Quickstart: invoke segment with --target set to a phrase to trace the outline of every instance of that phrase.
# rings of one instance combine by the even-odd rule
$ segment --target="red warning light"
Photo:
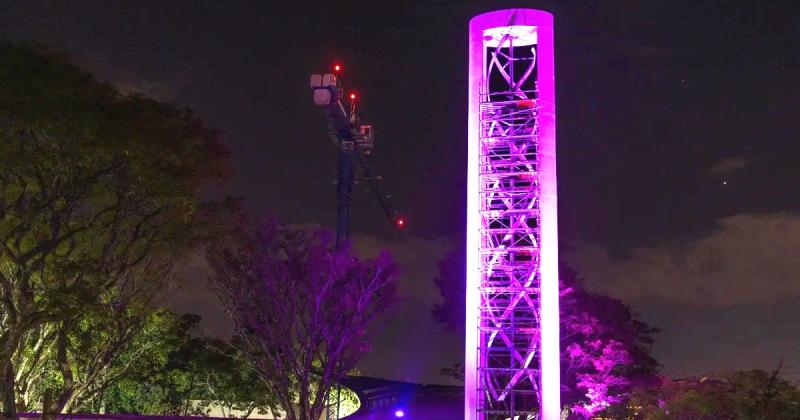
[[[402,229],[404,228],[406,224],[405,219],[401,217],[402,218],[398,218],[395,220],[395,224],[398,229]]]
[[[355,93],[351,93],[350,95],[350,99],[353,100],[355,100],[356,96]]]
[[[337,72],[341,71],[341,66],[339,64],[335,64],[337,65],[333,65],[335,66],[333,67],[335,72]]]

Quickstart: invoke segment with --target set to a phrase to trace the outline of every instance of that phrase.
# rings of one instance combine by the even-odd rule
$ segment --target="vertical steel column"
[[[354,182],[355,168],[354,141],[340,140],[339,148],[337,178],[337,215],[336,244],[338,247],[341,243],[349,240],[350,201]]]
[[[511,9],[478,15],[470,21],[468,116],[467,283],[465,385],[465,419],[532,418],[539,413],[544,420],[557,420],[560,415],[560,406],[556,175],[555,160],[555,117],[552,14],[535,10]]]

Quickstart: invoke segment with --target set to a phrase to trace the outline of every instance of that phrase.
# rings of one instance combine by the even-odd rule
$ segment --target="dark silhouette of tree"
[[[465,258],[462,250],[448,252],[438,263],[438,271],[434,279],[443,300],[441,304],[434,304],[432,311],[434,318],[445,325],[448,329],[456,331],[463,331],[465,324],[466,315],[465,311],[466,285]]]
[[[625,401],[630,390],[634,387],[653,382],[660,365],[650,354],[654,334],[657,330],[641,321],[629,306],[616,299],[586,291],[572,271],[562,270],[560,280],[561,357],[562,375],[562,403],[570,407],[573,416],[587,417],[603,411],[611,405]],[[465,276],[463,251],[448,253],[439,263],[439,270],[434,280],[442,296],[442,303],[434,305],[432,315],[450,329],[463,331],[465,319]],[[443,373],[463,380],[463,364],[443,369]]]
[[[348,247],[334,247],[329,233],[292,229],[271,220],[253,233],[243,229],[208,249],[207,258],[212,268],[214,288],[225,307],[235,321],[237,332],[241,336],[242,349],[290,420],[318,419],[324,408],[324,402],[332,384],[350,371],[369,348],[369,341],[379,316],[385,312],[394,299],[397,267],[388,254],[383,253],[375,260],[361,261],[352,255]]]
[[[680,419],[697,420],[735,419],[740,420],[791,420],[800,418],[800,388],[795,384],[780,377],[780,366],[772,372],[757,370],[727,372],[680,379],[663,378],[657,386],[641,388],[634,392],[629,407],[622,407],[613,414],[622,418],[632,418],[654,420]]]

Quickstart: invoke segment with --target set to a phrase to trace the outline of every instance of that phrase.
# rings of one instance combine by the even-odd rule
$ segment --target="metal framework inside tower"
[[[525,419],[538,413],[540,332],[539,288],[540,284],[539,256],[540,252],[539,174],[537,168],[538,125],[536,43],[523,42],[511,31],[506,31],[495,45],[485,47],[485,63],[479,110],[479,184],[481,221],[480,240],[480,291],[478,369],[478,416],[483,419]]]

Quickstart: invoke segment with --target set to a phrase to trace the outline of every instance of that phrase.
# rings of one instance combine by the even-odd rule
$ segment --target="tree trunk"
[[[310,393],[309,392],[308,380],[305,377],[300,380],[300,391],[298,405],[298,410],[299,420],[311,420],[308,417],[308,402]]]
[[[42,420],[51,420],[52,418],[53,398],[53,394],[52,389],[47,388],[45,391],[43,399],[42,410]]]
[[[13,366],[9,358],[4,358],[4,360],[0,361],[0,371],[4,372],[2,378],[0,378],[0,395],[2,396],[3,408],[2,417],[6,420],[15,420],[18,418],[16,406],[14,380],[15,378]]]
[[[244,411],[244,415],[245,416],[241,417],[246,419],[249,418],[252,413],[254,412],[255,408],[256,408],[255,403],[251,403],[247,408],[245,412]]]
[[[60,394],[56,402],[55,412],[64,412],[65,407],[73,400],[73,396],[75,392],[74,380],[68,360],[67,351],[68,339],[66,330],[66,326],[62,324],[59,330],[57,340],[57,362],[64,384],[64,388]]]

